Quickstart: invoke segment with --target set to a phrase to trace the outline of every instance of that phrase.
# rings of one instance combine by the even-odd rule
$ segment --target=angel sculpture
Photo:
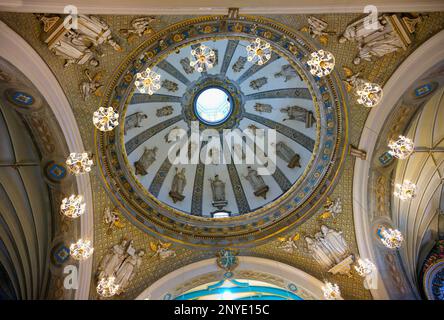
[[[296,246],[296,240],[297,242],[300,238],[300,234],[298,233],[295,234],[295,235],[288,237],[279,237],[278,239],[280,243],[278,247],[282,250],[288,253],[294,253],[298,248],[297,244]]]
[[[173,243],[165,243],[159,240],[158,243],[152,242],[150,242],[150,250],[151,250],[153,254],[151,255],[152,259],[153,257],[157,257],[158,259],[163,260],[170,257],[175,257],[176,255],[175,251],[168,248],[170,248],[172,244]]]
[[[131,24],[131,28],[127,29],[121,29],[120,32],[122,35],[126,37],[128,42],[130,43],[134,42],[137,38],[137,37],[141,37],[145,35],[150,35],[155,32],[154,31],[152,25],[152,24],[158,22],[158,21],[159,20],[154,17],[140,17],[142,18],[137,18],[132,21]]]
[[[311,36],[313,38],[319,37],[319,42],[324,45],[327,45],[328,41],[328,37],[329,32],[325,31],[327,29],[328,25],[326,22],[313,16],[309,16],[307,19],[308,25],[308,27],[306,26],[301,29],[301,31],[306,32],[308,32]]]
[[[335,219],[339,216],[338,215],[342,213],[342,202],[340,198],[336,198],[333,202],[328,196],[326,202],[324,205],[324,211],[318,218],[318,220],[323,220],[331,218]]]
[[[104,209],[104,221],[107,226],[108,226],[107,233],[107,234],[111,234],[111,232],[115,229],[120,229],[124,227],[124,223],[123,222],[118,215],[116,209],[112,210],[108,207]]]
[[[80,86],[80,90],[83,100],[85,101],[93,94],[98,97],[102,97],[102,91],[103,85],[99,82],[101,81],[103,77],[103,73],[101,71],[96,73],[94,76],[91,76],[90,72],[87,68],[84,72],[84,73],[88,80],[86,81],[81,82]]]

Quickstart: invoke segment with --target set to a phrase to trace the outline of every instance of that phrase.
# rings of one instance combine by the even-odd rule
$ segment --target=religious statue
[[[150,249],[152,252],[151,258],[155,257],[161,260],[164,260],[170,257],[175,257],[176,255],[175,251],[171,249],[170,248],[172,244],[170,243],[165,243],[159,240],[157,244],[154,242],[150,242]]]
[[[244,149],[242,145],[237,143],[233,145],[233,150],[237,158],[238,162],[234,162],[237,163],[241,163],[241,160],[244,160],[246,157],[246,153],[245,155]]]
[[[278,248],[288,253],[294,253],[298,248],[297,244],[295,243],[300,239],[300,235],[301,234],[297,233],[295,235],[287,237],[279,237],[278,239],[280,243],[278,246]]]
[[[297,167],[299,168],[301,167],[300,160],[300,155],[294,152],[286,143],[281,141],[276,144],[276,154],[282,159],[287,162],[288,169],[289,168],[293,168]]]
[[[271,113],[273,109],[273,108],[270,104],[256,103],[254,107],[256,111],[261,113],[263,112],[267,113]]]
[[[132,20],[130,29],[121,29],[120,32],[122,35],[126,37],[128,42],[130,43],[134,41],[137,37],[141,37],[145,35],[149,35],[153,33],[154,31],[152,27],[153,23],[159,21],[154,17],[140,17],[142,18],[137,18],[133,20]]]
[[[102,259],[99,265],[98,270],[98,278],[101,279],[101,278],[114,276],[116,272],[126,257],[126,248],[128,244],[128,240],[123,239],[121,244],[117,244],[112,247],[106,254]]]
[[[250,85],[248,86],[254,90],[258,90],[268,82],[267,78],[266,77],[263,77],[250,81]]]
[[[64,37],[61,37],[49,45],[49,49],[56,55],[61,57],[65,59],[64,67],[67,67],[72,64],[77,64],[82,65],[88,62],[92,67],[98,66],[99,63],[95,57],[91,49],[80,39],[80,35],[74,31],[67,31]]]
[[[326,245],[334,255],[337,259],[336,261],[338,264],[341,260],[349,251],[348,245],[342,235],[342,231],[338,231],[331,229],[324,225],[321,225],[321,232]]]
[[[92,77],[89,70],[87,68],[84,72],[84,73],[88,80],[86,81],[81,82],[80,86],[80,90],[83,100],[85,101],[93,94],[98,97],[102,96],[102,94],[101,90],[104,86],[99,82],[101,81],[103,77],[103,73],[102,72],[98,72]]]
[[[247,57],[241,56],[239,56],[238,60],[233,64],[232,69],[235,73],[237,73],[243,70],[247,61]]]
[[[184,189],[186,185],[185,167],[180,170],[176,166],[176,173],[173,178],[171,189],[169,193],[169,195],[173,200],[174,204],[175,203],[179,201],[182,201],[185,197],[183,194]]]
[[[329,32],[324,31],[327,29],[328,25],[326,22],[313,16],[309,16],[307,19],[308,25],[308,27],[303,27],[300,31],[307,32],[308,32],[312,38],[319,38],[319,42],[324,45],[327,45],[328,41],[328,36]]]
[[[336,198],[333,202],[328,196],[326,202],[324,205],[324,210],[325,210],[319,217],[319,219],[323,219],[323,220],[331,218],[336,219],[338,215],[342,213],[342,202],[340,198]]]
[[[380,34],[384,29],[384,25],[387,23],[383,17],[380,17],[374,21],[372,21],[372,12],[368,16],[364,17],[349,25],[347,27],[342,35],[338,39],[341,44],[347,41],[354,41],[358,43],[364,42],[367,37],[377,34]]]
[[[258,197],[262,196],[265,200],[266,198],[266,193],[268,192],[269,188],[265,183],[263,178],[259,175],[258,176],[257,170],[251,168],[251,166],[247,167],[248,172],[246,176],[244,176],[246,180],[250,183],[254,191],[254,195]]]
[[[134,163],[135,169],[135,173],[143,176],[148,174],[147,169],[154,163],[156,159],[156,153],[158,149],[157,147],[150,149],[146,148],[148,147],[144,147],[144,151],[142,155],[139,160]]]
[[[112,231],[117,228],[119,229],[123,228],[125,224],[123,222],[118,215],[117,211],[115,210],[111,211],[110,207],[106,207],[104,211],[104,221],[107,226],[108,226],[107,230],[107,234],[111,234]]]
[[[167,91],[172,92],[176,92],[178,89],[178,84],[174,82],[167,79],[166,79],[162,81],[161,86],[167,90]]]
[[[283,121],[290,120],[294,120],[302,122],[304,122],[306,128],[311,128],[313,125],[315,121],[314,117],[312,112],[305,109],[299,106],[294,105],[296,106],[290,106],[285,108],[281,108],[280,111],[283,113],[287,113],[288,117],[289,118],[284,118]]]
[[[218,174],[216,174],[213,180],[211,177],[209,180],[211,184],[212,193],[213,197],[212,205],[218,209],[221,210],[229,203],[226,199],[225,190],[225,182],[221,181]]]
[[[129,284],[134,277],[138,269],[142,263],[142,259],[145,253],[143,250],[138,250],[135,254],[127,256],[115,274],[115,284],[119,286],[118,293],[122,293],[127,289]]]
[[[145,113],[141,112],[137,112],[130,115],[125,118],[124,133],[126,135],[129,129],[138,128],[142,127],[141,124],[141,123],[143,120],[148,118],[148,117]]]
[[[326,248],[324,248],[322,244],[317,240],[312,239],[312,238],[307,236],[305,238],[309,252],[312,256],[321,266],[325,268],[329,268],[330,266],[334,265],[335,261],[331,258],[329,253]]]
[[[77,31],[89,42],[95,47],[97,47],[102,44],[109,44],[116,51],[122,51],[122,49],[116,42],[112,36],[111,31],[109,27],[104,21],[97,17],[92,15],[78,15],[77,20]]]
[[[274,74],[274,77],[277,78],[283,77],[284,78],[284,82],[286,82],[294,78],[298,78],[302,80],[300,76],[297,72],[290,64],[286,64],[286,65],[281,66],[281,71]]]
[[[264,134],[264,130],[262,129],[261,129],[255,125],[254,124],[250,124],[250,126],[249,124],[247,128],[248,130],[248,131],[252,132],[253,135],[257,135],[255,134],[262,136]]]
[[[185,132],[184,129],[181,128],[177,126],[176,126],[169,130],[169,131],[164,137],[166,143],[170,143],[175,140],[172,138],[181,137],[184,132]]]
[[[192,74],[194,72],[194,68],[190,66],[190,59],[187,57],[184,58],[180,60],[180,62],[181,65],[186,74]]]
[[[173,113],[174,109],[172,106],[165,106],[156,110],[156,116],[159,117],[163,117],[171,115]]]

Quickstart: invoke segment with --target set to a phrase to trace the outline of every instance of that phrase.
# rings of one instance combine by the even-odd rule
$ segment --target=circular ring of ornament
[[[167,56],[185,47],[207,41],[226,39],[252,42],[259,37],[270,43],[273,52],[287,60],[300,75],[307,87],[293,93],[309,92],[315,108],[316,136],[312,159],[301,177],[291,188],[275,199],[255,210],[238,216],[220,219],[195,216],[168,205],[152,195],[136,178],[126,155],[127,145],[124,140],[124,121],[112,131],[108,132],[95,131],[97,163],[105,186],[109,192],[113,201],[121,210],[128,220],[144,231],[167,240],[192,246],[211,247],[220,247],[253,245],[292,227],[299,225],[308,219],[322,204],[330,189],[337,181],[346,156],[348,136],[347,111],[343,90],[335,71],[322,78],[316,78],[311,75],[307,62],[311,53],[320,49],[301,33],[291,30],[276,22],[260,17],[242,17],[238,19],[230,19],[224,16],[213,16],[191,19],[178,23],[158,32],[130,53],[113,76],[100,105],[104,107],[111,107],[125,119],[127,107],[133,96],[135,75],[148,68],[153,68]],[[246,64],[245,70],[255,66]],[[223,63],[223,57],[219,57],[219,64]]]

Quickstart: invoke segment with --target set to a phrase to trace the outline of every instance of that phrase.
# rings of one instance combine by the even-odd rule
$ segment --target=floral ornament
[[[335,59],[332,53],[324,50],[320,50],[310,54],[311,59],[308,60],[307,63],[309,65],[311,74],[320,78],[329,75],[333,71],[335,64]]]
[[[247,54],[247,60],[252,63],[255,64],[262,65],[269,61],[271,57],[271,45],[267,42],[258,38],[257,38],[249,44],[246,48]]]
[[[160,81],[160,75],[153,71],[149,68],[148,67],[145,71],[136,74],[135,86],[139,91],[141,93],[148,93],[149,95],[153,95],[156,91],[160,89],[161,86]]]
[[[101,107],[93,114],[93,122],[96,128],[103,132],[110,131],[111,131],[119,124],[118,119],[119,117],[118,113],[116,113],[112,107],[107,108]]]

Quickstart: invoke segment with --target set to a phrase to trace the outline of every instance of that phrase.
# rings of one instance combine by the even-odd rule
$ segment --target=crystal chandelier
[[[407,158],[413,153],[414,149],[414,145],[412,140],[404,136],[399,136],[399,139],[395,141],[391,141],[388,145],[389,149],[390,147],[389,153],[393,156],[399,159],[405,159]]]
[[[208,70],[209,69],[213,68],[216,59],[216,55],[214,51],[210,48],[202,44],[195,49],[191,50],[192,59],[195,59],[191,61],[190,62],[190,66],[194,68],[196,72],[203,72]]]
[[[318,50],[318,51],[311,53],[311,59],[307,61],[308,66],[309,64],[311,74],[320,78],[329,75],[333,71],[335,64],[335,59],[332,53],[324,50]]]
[[[161,85],[160,84],[160,75],[153,71],[149,68],[148,67],[145,71],[136,74],[135,86],[139,91],[141,93],[147,93],[151,95],[156,91],[160,89]]]
[[[333,284],[329,282],[325,282],[325,285],[321,287],[325,298],[328,300],[337,300],[341,298],[341,295],[339,287],[337,284]]]
[[[252,63],[260,65],[262,65],[269,61],[271,57],[271,47],[269,43],[259,38],[257,38],[249,44],[246,48],[247,52],[247,60]]]
[[[396,249],[400,247],[403,241],[403,237],[400,231],[396,229],[387,228],[383,227],[379,227],[379,235],[383,244],[388,248],[392,249]]]
[[[93,117],[93,122],[96,128],[104,132],[113,130],[119,123],[118,120],[119,116],[118,113],[116,113],[112,107],[107,108],[101,107],[96,111],[94,112]]]
[[[356,93],[358,97],[357,102],[360,104],[370,108],[376,106],[381,101],[383,94],[382,88],[377,84],[365,81],[362,81],[356,88]]]
[[[357,264],[358,262],[358,265],[354,267],[357,272],[361,277],[365,277],[372,273],[376,268],[376,266],[368,259],[363,259],[359,258]]]
[[[75,175],[79,175],[81,174],[90,172],[93,161],[89,158],[87,153],[71,153],[66,161],[66,164],[70,172],[74,174]]]
[[[416,185],[408,180],[406,180],[401,184],[396,184],[395,186],[395,190],[394,195],[403,201],[411,199],[415,197],[416,193]]]
[[[119,287],[119,285],[115,284],[115,277],[105,277],[101,279],[100,279],[97,285],[96,289],[98,294],[103,297],[111,297],[118,293]]]
[[[91,241],[87,240],[79,239],[76,243],[72,243],[70,246],[70,254],[75,260],[79,260],[80,261],[88,259],[93,253],[94,249],[91,245]]]
[[[83,201],[83,196],[79,195],[72,195],[68,198],[64,198],[62,201],[61,208],[60,206],[61,213],[67,217],[72,218],[76,218],[80,216],[84,213],[86,205]]]

